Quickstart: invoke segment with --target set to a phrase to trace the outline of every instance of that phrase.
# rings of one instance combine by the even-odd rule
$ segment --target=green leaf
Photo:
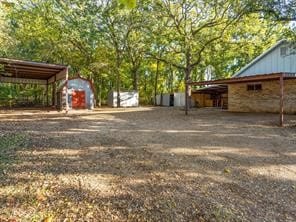
[[[136,7],[136,0],[119,0],[120,3],[126,6],[126,7],[131,9]]]

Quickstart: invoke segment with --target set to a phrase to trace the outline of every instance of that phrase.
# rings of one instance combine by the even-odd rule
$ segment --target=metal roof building
[[[233,77],[241,77],[248,76],[265,74],[270,73],[296,73],[296,44],[289,42],[286,40],[281,40],[276,44],[265,52],[256,58],[236,73],[235,73]]]
[[[296,43],[290,42],[286,40],[282,40],[256,58],[230,78],[210,81],[190,82],[186,84],[201,86],[211,85],[207,87],[193,91],[197,96],[198,104],[204,98],[199,95],[205,94],[208,96],[206,105],[215,106],[219,107],[226,103],[229,111],[238,112],[267,112],[280,113],[280,125],[283,125],[283,113],[296,114]],[[212,85],[219,85],[219,87],[215,86]],[[226,86],[228,90],[226,92]]]

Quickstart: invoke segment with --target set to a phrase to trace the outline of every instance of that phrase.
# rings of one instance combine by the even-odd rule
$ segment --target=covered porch
[[[228,101],[228,86],[226,85],[214,85],[210,86],[206,86],[206,87],[193,90],[192,91],[191,96],[192,94],[192,98],[195,102],[196,106],[200,108],[205,107],[214,107],[218,108],[227,109]]]

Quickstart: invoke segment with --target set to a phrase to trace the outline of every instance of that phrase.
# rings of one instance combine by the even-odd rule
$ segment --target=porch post
[[[56,92],[56,83],[55,80],[52,84],[52,106],[55,106],[55,102]]]
[[[284,124],[284,81],[283,74],[281,74],[280,77],[280,126],[281,128]]]
[[[46,104],[47,108],[49,105],[49,101],[48,88],[48,81],[47,79],[46,90]]]

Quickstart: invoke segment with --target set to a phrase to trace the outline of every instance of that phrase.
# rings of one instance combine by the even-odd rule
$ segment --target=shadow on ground
[[[184,116],[183,110],[172,108],[140,108],[138,109],[123,109],[118,112],[111,109],[105,109],[95,112],[62,114],[52,113],[0,116],[0,161],[0,221],[14,218],[23,221],[39,220],[51,216],[58,220],[70,219],[75,220],[82,219],[92,221],[211,221],[296,221],[296,128],[296,116],[287,116],[288,127],[282,128],[276,127],[277,115],[269,114],[239,114],[210,109],[192,110],[189,116]]]

